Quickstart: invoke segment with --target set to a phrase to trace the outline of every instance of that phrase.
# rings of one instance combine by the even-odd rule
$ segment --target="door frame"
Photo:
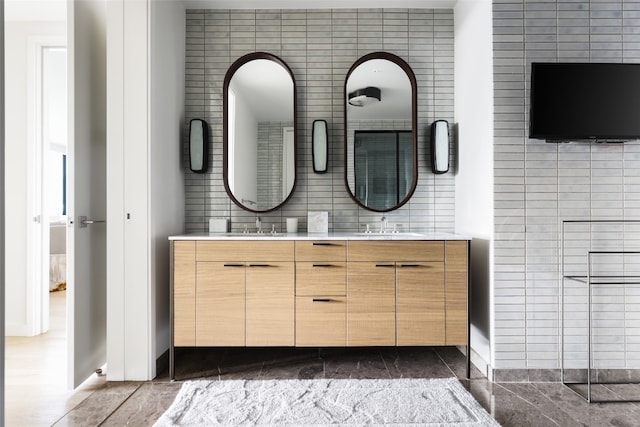
[[[4,173],[0,173],[0,243],[0,284],[0,309],[3,313],[0,317],[0,359],[4,366],[5,356],[5,250],[5,182]],[[4,58],[5,54],[4,43],[4,1],[0,0],[0,163],[4,172],[5,168],[5,91],[4,87],[5,79],[5,62]],[[0,408],[5,408],[5,368],[0,369]],[[0,427],[4,427],[5,423],[4,414],[3,410],[0,416]]]

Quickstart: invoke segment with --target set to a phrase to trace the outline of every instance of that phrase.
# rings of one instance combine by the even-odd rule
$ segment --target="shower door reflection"
[[[364,205],[374,210],[383,211],[391,209],[405,199],[411,190],[413,182],[413,145],[412,134],[410,130],[403,131],[387,130],[378,131],[356,130],[354,134],[354,163],[355,197]]]

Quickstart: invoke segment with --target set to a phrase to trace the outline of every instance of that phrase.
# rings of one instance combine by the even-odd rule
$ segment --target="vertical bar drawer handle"
[[[312,301],[315,302],[331,302],[332,300],[328,298],[313,298]]]

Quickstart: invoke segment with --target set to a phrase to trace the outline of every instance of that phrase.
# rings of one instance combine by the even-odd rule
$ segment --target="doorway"
[[[41,421],[46,411],[63,411],[64,403],[71,393],[68,388],[67,349],[66,246],[66,161],[68,128],[66,26],[64,22],[47,23],[15,20],[4,23],[7,31],[5,57],[6,87],[6,159],[7,201],[15,215],[7,219],[6,262],[10,267],[6,270],[7,304],[5,312],[8,333],[5,342],[6,421],[8,425],[29,425]],[[16,243],[21,241],[24,250],[14,250]]]
[[[60,305],[66,303],[62,295],[66,296],[67,235],[66,200],[67,137],[67,97],[66,68],[67,60],[66,47],[61,44],[39,44],[36,54],[39,60],[36,83],[40,88],[38,92],[37,126],[35,169],[40,171],[39,180],[31,189],[39,203],[35,204],[37,209],[33,216],[41,221],[35,221],[35,226],[42,228],[35,235],[42,235],[42,239],[37,239],[34,243],[34,253],[41,256],[43,268],[35,269],[34,274],[40,275],[34,279],[36,284],[41,284],[42,290],[40,308],[40,318],[36,317],[36,332],[45,333],[49,330],[51,316],[55,316],[54,320],[59,325],[66,325],[66,310],[61,310]],[[52,302],[57,310],[52,310]]]
[[[42,210],[44,234],[48,234],[48,245],[41,247],[46,264],[40,283],[45,283],[44,295],[42,307],[43,333],[48,329],[51,312],[51,299],[47,297],[58,291],[66,295],[67,235],[67,208],[66,203],[67,163],[67,50],[65,46],[46,46],[40,48],[41,66],[42,106],[40,110],[41,120],[40,144],[42,155],[36,162],[41,162],[43,174],[42,187]]]
[[[23,27],[17,26],[23,33],[27,42],[23,65],[7,63],[7,69],[15,68],[10,75],[23,74],[24,93],[26,99],[24,111],[8,100],[6,122],[21,122],[26,127],[16,132],[10,124],[8,132],[12,136],[8,142],[17,145],[25,145],[25,168],[12,180],[14,184],[24,175],[26,184],[24,194],[16,194],[13,201],[19,203],[21,197],[26,208],[26,227],[23,231],[26,249],[25,269],[17,268],[8,275],[16,283],[21,283],[25,297],[22,301],[22,307],[14,308],[16,312],[23,313],[23,324],[12,328],[7,335],[37,337],[48,332],[53,321],[56,336],[66,336],[66,188],[67,120],[67,56],[64,38],[58,36],[30,35],[30,28],[26,23]],[[61,343],[61,351],[54,352],[63,358],[55,362],[65,368],[55,370],[64,374],[66,366],[66,343]],[[11,304],[20,303],[19,299],[11,299]],[[50,342],[40,337],[38,342]],[[48,349],[41,348],[41,352],[48,353]],[[11,261],[20,261],[12,256]],[[56,291],[55,298],[49,298]],[[15,81],[9,80],[8,85]]]

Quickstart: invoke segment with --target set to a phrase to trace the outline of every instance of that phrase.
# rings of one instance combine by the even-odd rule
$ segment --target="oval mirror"
[[[345,179],[349,194],[359,205],[369,210],[381,212],[397,209],[409,200],[416,188],[418,175],[416,126],[417,120],[417,86],[415,76],[409,65],[403,60],[395,55],[384,52],[376,52],[364,56],[354,63],[347,74],[345,82]]]
[[[245,55],[234,62],[226,73],[223,90],[224,128],[223,161],[224,186],[229,196],[239,207],[252,212],[265,212],[273,210],[284,204],[291,195],[295,184],[296,168],[295,154],[296,150],[296,87],[294,77],[289,67],[279,58],[271,54],[259,52]]]

